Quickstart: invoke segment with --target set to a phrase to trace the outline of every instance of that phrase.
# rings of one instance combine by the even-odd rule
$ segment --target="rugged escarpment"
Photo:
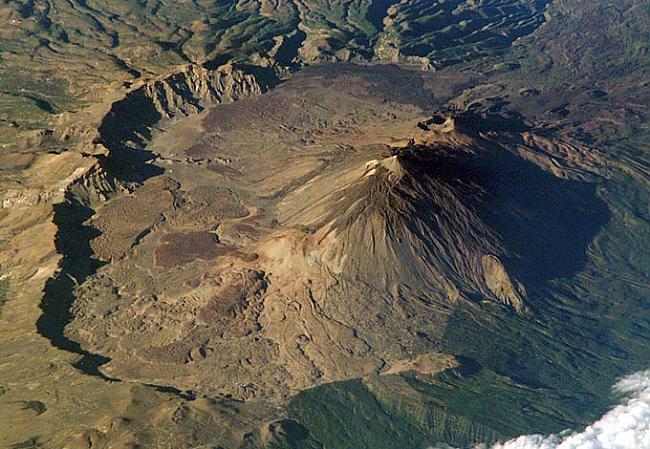
[[[134,397],[153,401],[152,411],[171,398],[148,387],[135,392],[126,383],[106,382],[107,377],[97,369],[109,359],[85,349],[63,333],[72,316],[71,307],[76,298],[75,289],[93,276],[104,263],[90,244],[99,232],[87,221],[115,197],[127,196],[151,176],[163,171],[149,162],[153,156],[142,149],[143,140],[138,144],[128,137],[137,135],[134,130],[142,131],[146,137],[152,124],[131,110],[131,115],[116,118],[128,120],[127,131],[111,139],[96,131],[111,105],[102,103],[74,114],[61,117],[61,127],[45,133],[39,143],[50,152],[42,154],[29,152],[14,161],[4,156],[1,177],[0,241],[2,240],[0,274],[1,289],[8,288],[1,324],[5,351],[0,392],[3,401],[2,422],[12,422],[12,434],[1,433],[2,442],[41,445],[44,440],[52,447],[90,447],[109,439],[114,447],[131,447],[135,441],[133,420],[123,417],[128,403]],[[174,104],[188,114],[196,111],[183,103],[224,101],[230,93],[245,95],[258,92],[256,80],[235,74],[231,77],[227,68],[215,71],[204,70],[198,76],[189,68],[170,78],[177,80]],[[153,103],[153,84],[133,88],[146,93],[139,99],[146,103]],[[129,95],[115,104],[129,104],[137,109],[137,94]],[[206,95],[200,80],[224,97]],[[177,426],[179,440],[187,426],[186,422]],[[33,384],[29,391],[22,388],[26,381]],[[184,395],[173,398],[178,405]],[[160,105],[161,118],[166,110]],[[88,400],[101,402],[91,406]]]
[[[112,105],[98,129],[98,136],[93,143],[85,142],[93,147],[92,154],[85,155],[85,163],[77,168],[68,178],[61,180],[49,191],[37,190],[33,198],[23,190],[12,197],[11,192],[3,200],[3,207],[19,206],[54,203],[53,222],[57,227],[55,242],[57,252],[62,255],[57,272],[45,283],[43,300],[40,305],[43,312],[37,323],[39,333],[50,340],[56,347],[81,355],[75,366],[87,373],[106,378],[97,368],[109,360],[81,349],[78,344],[64,336],[64,329],[72,317],[70,310],[74,301],[74,289],[91,275],[104,263],[89,243],[101,234],[87,222],[111,197],[134,190],[149,177],[160,174],[162,170],[150,162],[154,156],[142,148],[151,137],[152,126],[180,115],[186,116],[198,113],[208,105],[236,100],[241,97],[260,94],[261,88],[255,76],[229,66],[211,70],[191,65],[164,79],[143,84]],[[64,154],[51,156],[52,164],[74,158],[74,153]],[[40,159],[32,170],[38,173],[48,161]],[[143,210],[139,209],[136,214],[142,214]],[[141,237],[133,235],[134,241]]]
[[[150,81],[132,89],[125,98],[114,103],[100,125],[99,130],[102,141],[111,149],[129,144],[142,145],[150,138],[150,127],[163,120],[167,120],[179,116],[188,116],[202,111],[209,105],[234,101],[252,95],[259,95],[278,81],[272,69],[266,69],[243,66],[226,65],[210,70],[195,64],[189,64],[173,74],[158,80]]]

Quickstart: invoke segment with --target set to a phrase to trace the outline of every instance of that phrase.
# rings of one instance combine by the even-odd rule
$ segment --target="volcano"
[[[520,118],[486,112],[441,110],[428,114],[408,101],[392,103],[388,116],[386,102],[364,86],[365,80],[343,76],[326,82],[300,76],[266,95],[213,108],[198,131],[183,124],[171,129],[151,144],[172,167],[165,175],[151,178],[135,191],[107,202],[88,223],[101,235],[90,243],[98,258],[111,261],[77,289],[73,321],[66,329],[67,335],[88,350],[112,359],[101,368],[108,376],[212,394],[221,394],[245,401],[263,398],[276,400],[322,383],[413,370],[427,375],[457,365],[457,358],[440,350],[453,314],[463,309],[479,323],[483,316],[499,313],[535,320],[537,296],[548,282],[580,268],[589,241],[607,219],[607,211],[587,181],[589,164],[568,166],[558,162],[544,148],[562,148],[562,141],[544,147]],[[194,132],[193,145],[182,149],[169,143]]]
[[[278,207],[283,225],[307,227],[312,235],[309,246],[319,252],[322,263],[338,278],[350,282],[359,281],[391,293],[406,289],[419,297],[444,297],[453,302],[462,295],[481,295],[505,302],[520,312],[523,306],[524,289],[515,290],[498,258],[508,253],[499,237],[478,215],[477,207],[486,192],[479,179],[474,179],[478,147],[439,142],[432,144],[411,144],[402,148],[395,148],[364,163],[353,162],[340,170],[317,177],[282,201]]]

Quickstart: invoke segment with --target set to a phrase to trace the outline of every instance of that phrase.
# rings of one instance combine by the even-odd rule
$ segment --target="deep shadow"
[[[110,110],[103,119],[98,131],[105,146],[111,150],[115,149],[130,142],[143,148],[151,137],[150,128],[163,118],[151,100],[147,96],[143,87],[127,95],[124,99],[114,102]]]
[[[527,285],[538,284],[553,279],[570,277],[583,268],[587,260],[587,248],[601,228],[610,220],[611,214],[606,204],[597,194],[595,184],[559,178],[543,168],[525,160],[499,144],[484,139],[483,148],[472,155],[440,143],[429,146],[413,145],[398,150],[404,166],[417,182],[428,181],[449,186],[455,191],[463,205],[473,210],[504,248],[500,256],[510,275]],[[484,122],[474,115],[455,120],[460,128],[465,132],[489,131],[503,126],[508,130],[526,129],[520,116],[489,117]],[[438,218],[434,204],[426,197],[417,203],[417,209],[435,228]],[[512,134],[494,136],[494,142],[505,141],[507,146]]]
[[[36,106],[40,109],[46,112],[51,114],[55,114],[56,112],[55,108],[53,107],[51,103],[44,99],[36,97],[37,96],[31,95],[25,95],[25,97],[33,101]]]
[[[228,63],[229,61],[233,59],[232,55],[226,52],[220,53],[213,59],[206,61],[201,65],[206,69],[211,70],[215,70],[221,66]]]
[[[459,362],[459,366],[454,369],[460,376],[467,377],[475,375],[481,372],[482,368],[480,364],[473,358],[460,355],[455,355],[456,360]]]
[[[519,158],[504,150],[496,149],[480,161],[478,178],[485,193],[478,207],[485,222],[500,235],[510,255],[504,262],[513,275],[527,283],[570,277],[580,270],[587,262],[587,247],[599,231],[612,217],[605,202],[596,195],[596,185],[581,182],[561,179],[529,162]]]
[[[182,391],[174,387],[170,386],[159,385],[151,384],[143,384],[159,392],[173,394],[178,396],[185,400],[192,401],[196,399],[196,394],[191,390],[186,391]]]
[[[57,253],[62,255],[58,273],[46,282],[40,307],[43,312],[37,321],[37,331],[50,340],[55,347],[82,356],[73,366],[85,373],[107,380],[118,381],[103,374],[99,368],[111,359],[84,350],[81,345],[65,337],[65,328],[73,318],[71,308],[74,302],[75,288],[95,273],[104,263],[94,258],[90,242],[100,234],[98,230],[85,224],[94,213],[93,209],[81,203],[71,193],[67,192],[64,201],[53,206],[53,220],[57,228],[55,246]],[[104,118],[99,128],[100,140],[109,150],[108,157],[98,157],[106,173],[110,174],[117,183],[140,183],[151,177],[164,173],[162,168],[149,163],[154,157],[150,152],[142,149],[151,136],[150,128],[162,118],[151,100],[145,96],[143,90],[139,90],[113,104],[111,110]]]
[[[387,14],[388,8],[393,5],[397,3],[397,0],[375,0],[369,5],[366,17],[376,30],[378,32],[383,31],[385,27],[383,21]]]
[[[283,81],[278,75],[274,69],[270,67],[266,67],[244,64],[237,66],[242,69],[246,73],[254,76],[263,92],[266,92],[283,83]]]
[[[600,230],[612,217],[605,202],[596,194],[596,184],[559,178],[541,167],[520,157],[506,148],[516,134],[530,130],[521,114],[503,108],[504,103],[489,110],[472,110],[453,114],[456,127],[460,131],[482,140],[481,135],[491,135],[494,143],[487,142],[485,151],[479,151],[475,157],[458,157],[435,160],[432,169],[438,178],[449,184],[462,186],[475,185],[483,193],[465,198],[467,205],[475,209],[488,228],[497,233],[507,253],[503,261],[509,273],[527,285],[558,278],[568,278],[583,268],[587,260],[587,248]],[[448,111],[435,115],[423,125],[440,122]]]
[[[297,62],[298,52],[307,36],[305,32],[296,28],[297,29],[286,37],[277,51],[275,55],[276,61],[282,65],[296,70],[299,66]]]
[[[92,251],[90,247],[90,241],[98,235],[98,231],[83,224],[93,213],[92,209],[86,207],[70,199],[54,206],[54,221],[58,229],[55,240],[55,246],[58,253],[64,255],[59,265],[59,272],[47,281],[44,288],[44,294],[40,307],[43,312],[37,321],[37,329],[39,333],[50,340],[55,347],[70,352],[83,356],[73,365],[78,369],[88,374],[98,376],[106,380],[115,380],[104,375],[99,369],[104,364],[108,362],[108,358],[91,353],[81,348],[79,344],[67,338],[64,332],[66,326],[73,318],[70,309],[74,301],[74,292],[75,286],[81,283],[89,276],[95,273],[102,263],[92,257]]]
[[[110,111],[103,119],[99,128],[100,140],[109,150],[109,154],[105,161],[106,168],[116,179],[126,182],[135,182],[139,183],[149,178],[163,173],[163,168],[147,163],[155,157],[152,153],[143,149],[151,138],[151,128],[163,118],[151,99],[147,97],[143,87],[130,94],[125,98],[113,104]]]

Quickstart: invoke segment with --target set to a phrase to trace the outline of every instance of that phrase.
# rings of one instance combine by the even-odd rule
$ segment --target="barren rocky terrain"
[[[524,433],[557,432],[589,423],[612,404],[609,387],[621,375],[649,367],[650,358],[649,163],[648,8],[642,1],[542,1],[298,0],[205,2],[16,0],[0,4],[0,429],[0,446],[12,448],[425,448],[444,443],[460,447],[503,440]]]

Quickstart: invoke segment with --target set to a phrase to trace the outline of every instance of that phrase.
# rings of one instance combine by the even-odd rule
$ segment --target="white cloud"
[[[579,432],[564,432],[559,435],[526,435],[490,447],[490,449],[650,449],[650,370],[634,374],[623,379],[615,385],[614,389],[626,395],[625,401],[608,412],[597,421]],[[487,449],[485,445],[479,445],[473,449]]]

